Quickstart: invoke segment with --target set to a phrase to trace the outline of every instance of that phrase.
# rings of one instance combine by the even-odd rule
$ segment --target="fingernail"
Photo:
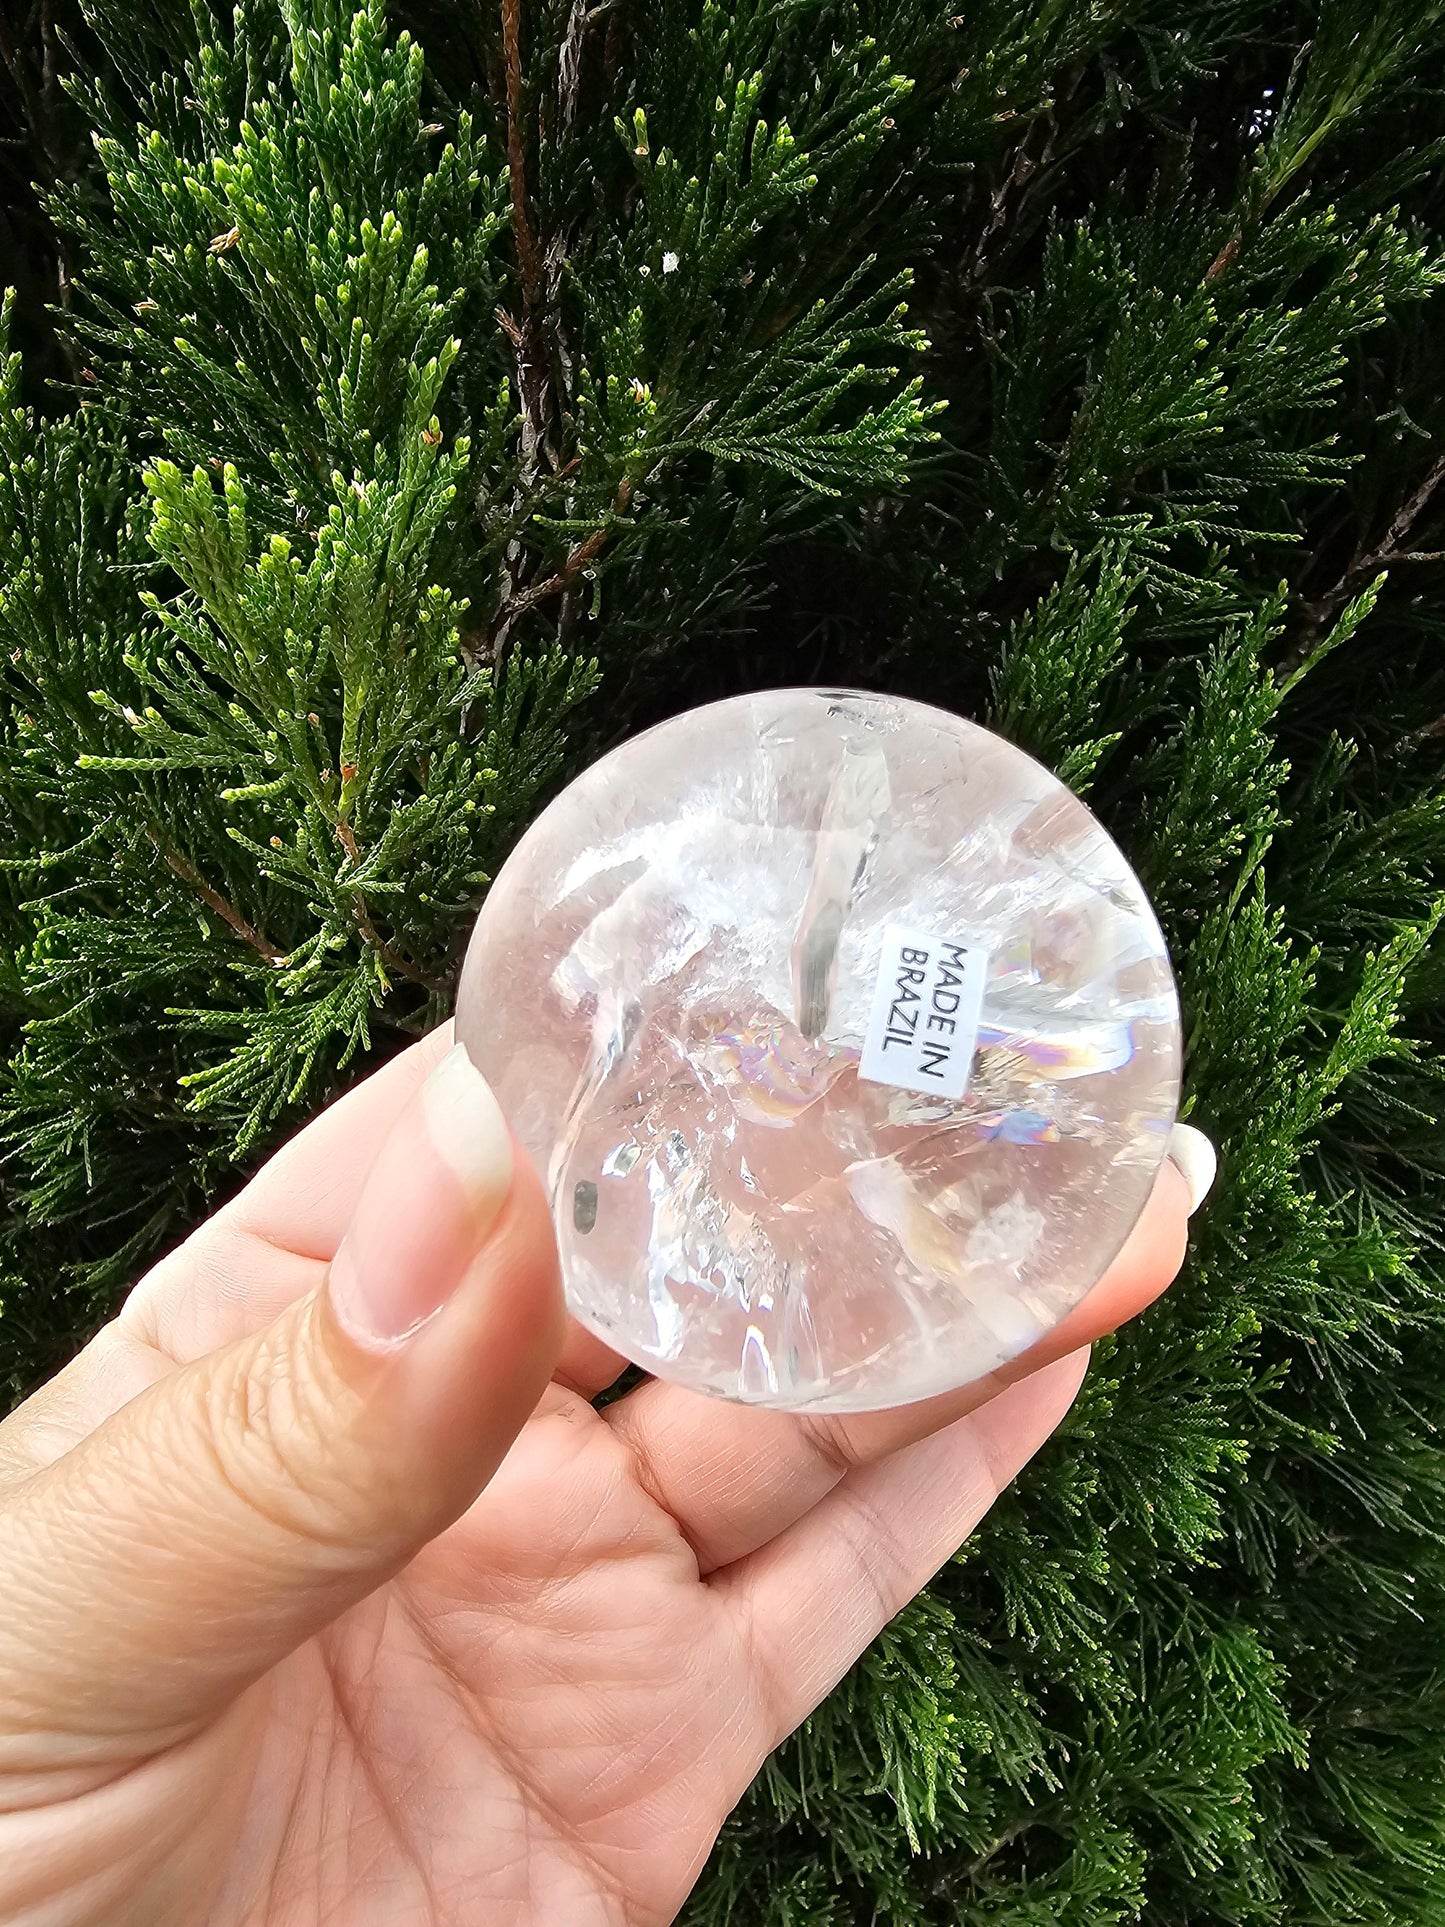
[[[1168,1154],[1184,1175],[1190,1191],[1190,1216],[1197,1211],[1212,1187],[1217,1172],[1218,1158],[1214,1145],[1204,1132],[1181,1121],[1172,1127],[1168,1147]]]
[[[509,1191],[513,1173],[513,1151],[510,1131],[491,1087],[474,1064],[465,1046],[457,1043],[422,1086],[420,1097],[435,1148],[457,1177],[475,1209],[482,1211],[489,1229]]]
[[[390,1349],[427,1323],[453,1295],[500,1215],[512,1184],[514,1156],[510,1132],[494,1094],[461,1044],[444,1057],[394,1125],[372,1169],[355,1216],[331,1265],[329,1289],[337,1319],[356,1341],[372,1349]]]

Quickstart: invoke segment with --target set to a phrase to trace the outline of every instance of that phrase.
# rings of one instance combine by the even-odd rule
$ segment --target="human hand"
[[[152,1270],[92,1345],[0,1427],[0,1920],[35,1927],[129,1926],[366,1927],[652,1927],[675,1917],[726,1815],[761,1764],[958,1545],[1069,1408],[1092,1340],[1157,1296],[1182,1260],[1191,1183],[1167,1162],[1140,1225],[1105,1280],[1044,1344],[997,1379],[902,1410],[828,1422],[722,1404],[653,1380],[598,1413],[590,1404],[623,1362],[564,1318],[546,1199],[449,1026],[406,1052],[315,1119],[230,1203]],[[1207,1145],[1192,1132],[1179,1153],[1196,1182]]]

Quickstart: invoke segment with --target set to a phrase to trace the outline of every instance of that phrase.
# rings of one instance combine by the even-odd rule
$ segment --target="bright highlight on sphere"
[[[1151,1189],[1178,1103],[1179,1006],[1162,936],[1139,881],[1089,810],[1043,767],[990,732],[926,705],[865,693],[795,688],[697,708],[630,741],[587,770],[535,821],[497,877],[481,913],[464,968],[456,1026],[549,1187],[572,1314],[630,1360],[701,1392],[787,1409],[845,1412],[907,1403],[973,1380],[1030,1347],[1085,1296],[1124,1241]]]

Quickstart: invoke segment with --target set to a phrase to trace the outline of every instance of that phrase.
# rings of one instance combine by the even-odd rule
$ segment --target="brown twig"
[[[598,555],[605,544],[608,532],[605,527],[600,527],[569,553],[560,570],[544,580],[530,585],[519,593],[510,603],[508,613],[511,620],[567,588],[586,565]]]
[[[570,551],[557,571],[545,579],[523,586],[514,585],[504,594],[480,652],[494,663],[501,655],[513,626],[519,617],[543,602],[570,589],[587,566],[601,553],[611,533],[610,520],[624,513],[631,498],[631,482],[624,476],[618,484],[607,522],[602,523]]]
[[[569,553],[558,571],[541,582],[530,585],[513,599],[508,612],[509,620],[570,587],[588,564],[596,558],[606,544],[611,529],[604,524],[595,529]],[[630,495],[630,486],[625,476],[617,489],[611,513],[615,516],[624,512]]]
[[[520,0],[502,0],[502,24],[506,74],[508,167],[513,223],[525,311],[530,314],[541,311],[543,296],[540,255],[531,222],[527,193],[522,125],[523,93],[520,45]]]
[[[425,974],[409,963],[376,929],[371,919],[361,892],[355,891],[352,898],[352,914],[358,932],[393,973],[430,991],[437,987]],[[360,860],[360,850],[353,828],[345,821],[337,818],[332,826],[349,860],[356,865]]]
[[[149,841],[170,869],[218,916],[247,944],[269,963],[279,966],[286,961],[286,955],[266,935],[247,920],[222,894],[209,884],[197,869],[171,845],[158,825],[147,822],[146,833]]]
[[[365,907],[363,900],[359,893],[353,898],[353,914],[357,929],[368,945],[373,948],[384,964],[391,972],[431,992],[438,988],[431,979],[404,958],[376,929]]]
[[[550,425],[550,358],[547,344],[545,268],[532,220],[527,187],[523,117],[524,107],[520,36],[521,0],[502,0],[502,28],[505,63],[508,171],[513,230],[522,300],[521,323],[499,312],[499,319],[513,343],[522,416],[523,469],[527,480],[535,479],[547,452]]]
[[[985,1848],[962,1864],[950,1868],[941,1873],[933,1885],[935,1894],[942,1896],[954,1894],[961,1885],[971,1880],[980,1872],[1003,1850],[1045,1820],[1050,1809],[1033,1809],[1008,1826]]]
[[[592,6],[589,0],[572,0],[566,28],[560,45],[558,59],[559,101],[562,125],[570,126],[576,119],[580,97],[585,46],[588,33],[595,20],[611,13],[611,0],[603,0],[603,4]]]
[[[1435,552],[1409,550],[1406,545],[1415,524],[1428,507],[1445,478],[1445,452],[1440,454],[1411,496],[1398,509],[1383,537],[1368,551],[1357,550],[1350,564],[1333,586],[1321,596],[1303,605],[1301,630],[1279,666],[1281,680],[1294,673],[1308,657],[1324,627],[1351,598],[1380,572],[1405,561],[1429,561],[1439,559]]]
[[[169,843],[159,826],[150,822],[145,826],[148,839],[170,869],[243,941],[274,967],[284,965],[287,956],[206,880],[194,866]],[[376,931],[359,892],[353,898],[353,914],[359,932],[392,972],[430,991],[436,986],[402,956]],[[350,859],[356,862],[359,852],[351,826],[339,823],[336,828]]]
[[[42,51],[41,93],[48,126],[53,126],[60,89],[59,43],[54,16],[53,0],[41,0],[40,13],[40,27]]]
[[[1084,69],[1080,66],[1066,79],[1056,99],[1048,100],[1034,117],[1014,153],[1008,172],[990,197],[989,218],[978,239],[961,284],[965,289],[980,285],[988,269],[992,241],[1008,222],[1012,203],[1049,164],[1052,159],[1059,131],[1056,109],[1067,105],[1078,88]]]
[[[1219,250],[1204,276],[1204,283],[1206,287],[1211,285],[1225,273],[1237,257],[1243,242],[1242,232],[1236,232],[1229,237]]]
[[[567,474],[577,460],[564,461],[555,397],[566,392],[570,361],[564,331],[554,305],[565,258],[565,236],[561,231],[539,238],[527,189],[524,82],[521,41],[521,0],[500,0],[505,75],[506,145],[512,218],[520,291],[520,315],[498,307],[497,319],[513,348],[521,422],[521,458],[517,524],[519,531],[532,512],[533,489],[547,472],[549,486]],[[606,544],[611,530],[606,520],[573,548],[557,571],[540,581],[527,581],[528,559],[520,541],[506,545],[503,592],[483,643],[474,653],[495,662],[505,649],[517,617],[557,595],[565,595]],[[572,0],[559,57],[557,109],[564,124],[575,114],[581,87],[584,45],[594,21],[610,15],[611,1]],[[631,496],[631,483],[622,479],[611,512],[620,515]]]

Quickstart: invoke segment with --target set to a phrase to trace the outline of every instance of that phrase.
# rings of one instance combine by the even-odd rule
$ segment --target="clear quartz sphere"
[[[859,692],[791,688],[696,708],[637,737],[595,763],[540,815],[504,866],[483,906],[463,971],[456,1027],[549,1187],[571,1311],[582,1324],[648,1371],[707,1393],[785,1409],[845,1412],[904,1404],[971,1381],[1032,1346],[1092,1288],[1136,1222],[1163,1156],[1178,1097],[1180,1041],[1176,993],[1162,936],[1137,877],[1087,808],[1041,765],[990,732],[923,704]]]

